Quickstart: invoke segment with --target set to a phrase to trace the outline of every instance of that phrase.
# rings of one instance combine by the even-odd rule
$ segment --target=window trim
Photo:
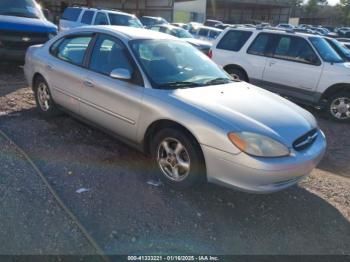
[[[65,62],[69,64],[83,68],[85,68],[85,64],[86,62],[87,56],[89,49],[94,43],[95,35],[97,33],[91,32],[86,32],[82,33],[77,33],[63,36],[54,42],[53,42],[49,48],[49,51],[50,55],[54,57],[60,61]],[[53,46],[57,43],[59,44],[55,47],[57,48],[61,45],[64,40],[69,39],[81,37],[89,37],[87,36],[91,36],[91,39],[87,48],[84,55],[82,64],[76,64],[66,60],[60,59],[57,55],[57,50],[53,50]]]
[[[113,79],[116,80],[130,83],[143,87],[145,86],[143,77],[141,72],[138,66],[126,45],[119,39],[116,37],[106,33],[96,33],[94,37],[93,44],[89,48],[86,53],[86,60],[84,64],[84,67],[88,70],[95,73],[111,78],[110,74],[103,73],[92,69],[90,67],[92,55],[97,43],[98,39],[103,36],[108,38],[111,40],[116,42],[122,46],[125,53],[131,64],[133,71],[131,80]]]
[[[251,37],[252,37],[253,33],[252,31],[244,30],[230,30],[224,34],[219,41],[216,46],[217,49],[231,52],[235,52],[237,53],[241,51],[242,49],[247,43]],[[245,42],[243,44],[238,50],[230,50],[222,48],[219,47],[220,44],[229,33],[231,33],[232,32],[246,32],[250,35],[249,36]],[[219,38],[219,35],[218,36]]]
[[[306,38],[304,38],[296,35],[282,34],[263,32],[256,35],[256,36],[247,49],[246,53],[250,55],[251,55],[270,58],[278,60],[293,62],[298,63],[315,66],[321,66],[322,64],[322,59],[321,59],[316,51]],[[287,36],[291,38],[298,38],[304,40],[310,48],[314,53],[318,59],[318,63],[311,63],[293,60],[293,59],[284,58],[276,57],[274,56],[277,48],[278,41],[282,36]],[[249,51],[259,36],[264,34],[271,36],[272,36],[276,39],[272,39],[271,54],[269,55],[265,49],[263,55],[257,54],[249,53]],[[269,41],[271,41],[270,38]]]

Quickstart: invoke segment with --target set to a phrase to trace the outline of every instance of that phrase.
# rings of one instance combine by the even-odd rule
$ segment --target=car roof
[[[255,32],[263,32],[268,33],[279,34],[294,35],[307,37],[310,36],[319,37],[323,37],[321,36],[308,33],[298,32],[288,31],[276,29],[271,29],[261,28],[261,29],[245,27],[229,27],[226,29],[227,31],[234,30],[246,31]]]
[[[198,27],[199,31],[201,29],[206,29],[214,31],[217,31],[220,32],[218,31],[222,32],[224,30],[213,27],[205,26],[200,26]]]
[[[67,32],[68,34],[70,33],[74,34],[88,32],[98,32],[103,33],[116,34],[120,35],[124,37],[124,39],[130,40],[139,39],[162,39],[166,40],[167,39],[171,40],[178,39],[175,37],[170,35],[155,31],[141,28],[128,27],[124,26],[101,25],[99,26],[88,26],[80,27],[72,29]]]
[[[133,14],[127,13],[119,10],[109,9],[92,8],[88,7],[80,6],[73,6],[69,7],[66,8],[75,8],[84,10],[84,11],[88,10],[95,11],[101,11],[109,13],[121,14],[123,15],[136,16]]]

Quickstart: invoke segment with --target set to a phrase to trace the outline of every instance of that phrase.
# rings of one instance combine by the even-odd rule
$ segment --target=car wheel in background
[[[346,91],[342,91],[337,93],[328,99],[327,106],[327,114],[333,119],[340,122],[350,122],[350,92]]]
[[[50,117],[58,115],[60,112],[53,100],[47,83],[43,77],[40,76],[35,79],[34,86],[34,93],[37,106],[37,107],[41,114],[45,116]]]
[[[156,163],[157,173],[162,181],[174,188],[179,189],[185,189],[199,184],[206,181],[206,174],[203,154],[198,144],[188,135],[183,132],[175,130],[168,128],[170,129],[164,129],[158,132],[152,142],[151,149],[152,156]]]
[[[242,69],[238,68],[229,68],[226,70],[231,77],[235,80],[239,80],[248,82],[248,79],[245,73]]]

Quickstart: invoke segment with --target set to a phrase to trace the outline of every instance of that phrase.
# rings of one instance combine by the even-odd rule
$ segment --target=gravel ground
[[[319,167],[312,172],[311,176],[296,186],[282,192],[269,195],[254,195],[238,192],[213,185],[206,185],[200,188],[184,192],[177,192],[163,186],[155,187],[146,182],[154,179],[146,157],[105,134],[81,123],[66,115],[50,119],[44,119],[36,112],[31,90],[26,87],[21,69],[5,67],[0,70],[0,128],[5,131],[31,156],[64,201],[107,254],[154,253],[161,252],[165,253],[260,254],[350,254],[350,140],[349,126],[331,122],[321,117],[318,111],[314,111],[328,139],[329,147],[326,155]],[[84,187],[89,191],[78,194],[76,190]],[[27,188],[36,183],[34,180],[26,183]],[[4,240],[0,233],[0,243]],[[11,173],[20,176],[18,172]],[[31,217],[26,223],[31,223]],[[4,186],[9,187],[5,181]]]

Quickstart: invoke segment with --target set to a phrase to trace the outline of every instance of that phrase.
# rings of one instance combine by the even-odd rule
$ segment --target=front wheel
[[[339,122],[350,122],[350,92],[344,91],[346,92],[339,92],[334,95],[329,99],[328,98],[327,108],[327,112],[330,117],[335,120]]]
[[[151,147],[153,158],[156,162],[157,173],[160,179],[165,183],[176,189],[185,189],[199,184],[205,180],[205,170],[204,159],[199,145],[188,135],[183,132],[171,129],[164,129],[157,133]]]

